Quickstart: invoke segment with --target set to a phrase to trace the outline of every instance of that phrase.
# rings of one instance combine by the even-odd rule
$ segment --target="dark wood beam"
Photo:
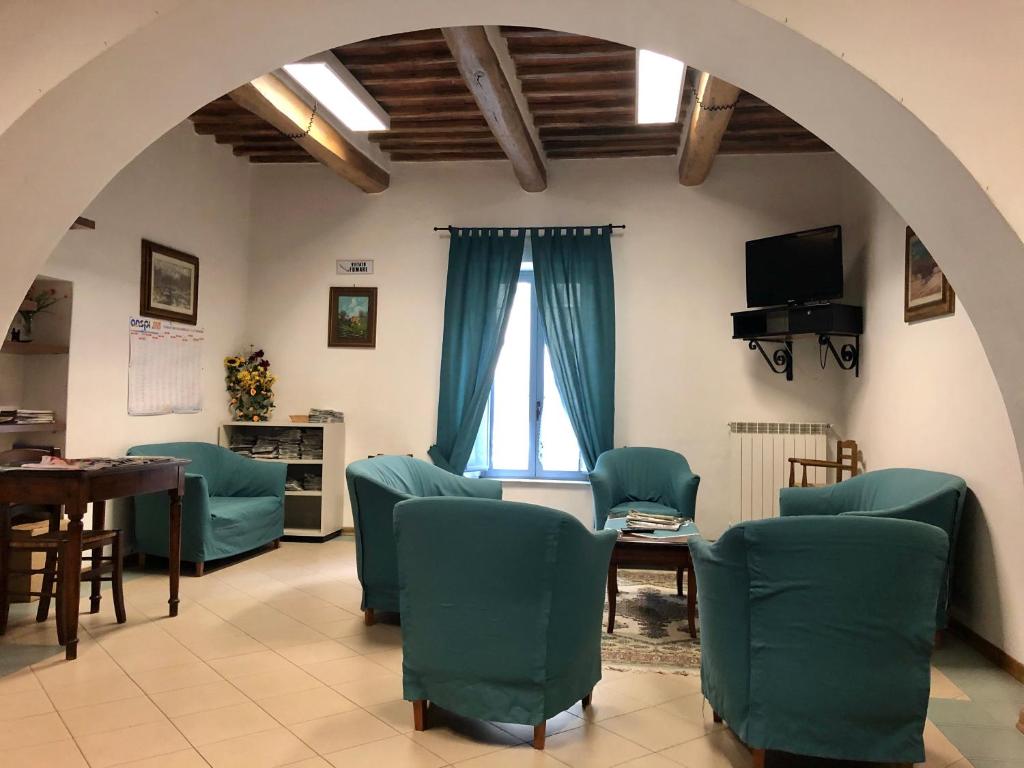
[[[365,192],[381,192],[389,186],[390,178],[388,173],[360,151],[325,120],[314,120],[309,134],[293,140],[317,160]],[[274,76],[268,73],[232,91],[229,96],[238,104],[285,133],[292,134],[304,131],[309,123],[310,109],[298,96]]]
[[[68,228],[72,230],[82,229],[95,230],[96,228],[96,222],[93,220],[82,216],[76,218],[75,222]]]
[[[740,93],[740,88],[703,72],[699,80],[694,103],[691,112],[679,167],[679,182],[686,186],[695,186],[703,183],[710,171]]]
[[[509,159],[520,184],[525,191],[543,191],[547,185],[546,170],[539,150],[535,144],[496,53],[491,45],[484,26],[442,28],[445,40],[468,87],[495,137]]]
[[[440,154],[432,153],[408,152],[396,152],[391,154],[391,161],[396,162],[423,162],[477,160],[504,160],[506,156],[501,150],[473,150]]]

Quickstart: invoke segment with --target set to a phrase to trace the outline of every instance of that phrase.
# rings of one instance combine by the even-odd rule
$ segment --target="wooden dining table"
[[[125,457],[71,460],[67,467],[16,467],[0,469],[0,505],[26,504],[62,507],[68,519],[66,537],[62,547],[61,589],[66,596],[63,624],[66,629],[65,646],[66,660],[77,658],[79,608],[81,579],[83,519],[91,502],[93,506],[92,530],[102,530],[105,524],[105,503],[113,499],[165,491],[169,496],[169,540],[168,544],[169,574],[169,614],[172,618],[178,614],[181,540],[181,500],[184,493],[186,460],[166,457]],[[99,609],[99,581],[93,581],[89,607],[94,612]]]

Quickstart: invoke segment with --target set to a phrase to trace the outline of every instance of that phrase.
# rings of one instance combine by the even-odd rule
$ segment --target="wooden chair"
[[[61,510],[58,506],[44,508],[49,529],[42,536],[12,537],[12,505],[0,505],[0,635],[6,633],[11,593],[40,597],[36,618],[39,623],[47,619],[51,600],[55,598],[57,603],[57,629],[59,643],[65,644],[65,623],[68,609],[78,611],[78,606],[65,606],[61,586],[62,559],[59,555],[65,543],[65,536],[60,527]],[[82,551],[91,553],[81,558],[91,566],[82,572],[81,579],[92,584],[90,613],[98,613],[100,600],[100,581],[111,581],[116,619],[118,623],[125,623],[126,617],[123,595],[122,536],[120,530],[94,530],[83,532]],[[0,453],[0,465],[18,465],[37,462],[45,455],[60,455],[45,449],[16,449]],[[13,552],[43,553],[46,559],[43,568],[21,568],[11,568],[10,561]],[[28,581],[28,590],[13,592],[10,587],[11,574],[25,575]],[[42,574],[43,581],[40,591],[32,591],[31,577]],[[103,547],[111,545],[111,556],[103,556]]]
[[[843,481],[843,472],[848,472],[851,477],[857,476],[859,472],[859,454],[856,440],[837,440],[836,461],[800,458],[789,458],[790,469],[789,480],[789,487],[796,487],[795,471],[798,464],[802,466],[802,479],[799,487],[809,487],[807,472],[808,467],[832,469],[836,470],[836,483]]]

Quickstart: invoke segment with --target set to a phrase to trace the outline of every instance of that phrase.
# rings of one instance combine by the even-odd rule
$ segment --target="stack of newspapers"
[[[627,513],[627,529],[659,530],[670,531],[678,531],[683,523],[683,518],[660,515],[648,514],[632,510]]]

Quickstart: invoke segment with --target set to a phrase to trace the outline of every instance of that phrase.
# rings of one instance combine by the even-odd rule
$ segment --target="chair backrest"
[[[47,448],[17,448],[0,452],[0,466],[19,466],[32,463],[38,463],[44,456],[60,456],[60,450]]]
[[[148,444],[133,446],[126,453],[131,456],[168,456],[190,460],[187,470],[188,474],[202,475],[206,479],[210,496],[218,496],[226,455],[233,454],[229,449],[211,443],[199,442],[174,442],[158,444]]]
[[[836,455],[836,460],[839,465],[836,469],[836,482],[842,482],[844,472],[849,473],[850,477],[856,477],[859,473],[859,450],[856,440],[841,440],[837,440]]]
[[[614,501],[660,501],[672,506],[672,500],[665,497],[669,489],[665,481],[680,472],[691,472],[690,467],[685,457],[680,453],[666,449],[649,447],[625,447],[607,451],[600,455],[595,467],[595,471],[607,471],[613,476],[621,498]]]
[[[885,760],[885,739],[921,738],[930,685],[930,657],[936,622],[934,610],[946,561],[949,539],[939,528],[914,521],[844,516],[766,519],[738,525],[727,531],[711,549],[731,553],[735,566],[748,572],[749,679],[748,718],[744,734],[751,744],[800,753],[832,756],[837,732],[853,744],[877,745]],[[702,625],[716,621],[715,607],[702,605]],[[698,589],[701,583],[701,559],[697,559]],[[708,659],[716,660],[715,648],[708,647]],[[865,755],[857,759],[881,759]]]
[[[471,480],[457,476],[428,462],[408,456],[384,455],[353,462],[345,469],[349,480],[365,480],[385,487],[397,493],[412,497],[445,496],[482,496],[490,487],[493,498],[501,498],[501,486],[498,482]]]

